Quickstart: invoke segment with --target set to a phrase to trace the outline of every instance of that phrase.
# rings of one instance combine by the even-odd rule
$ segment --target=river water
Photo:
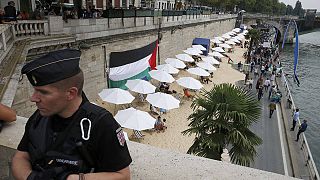
[[[320,30],[306,34],[304,34],[299,36],[299,61],[297,71],[299,77],[300,83],[300,88],[294,83],[293,79],[290,75],[288,79],[296,106],[300,109],[300,119],[304,120],[305,118],[308,122],[308,128],[305,133],[315,162],[317,166],[318,172],[320,169],[320,135],[319,131],[320,123]],[[293,74],[293,53],[294,45],[286,45],[280,57],[283,66],[286,73]]]

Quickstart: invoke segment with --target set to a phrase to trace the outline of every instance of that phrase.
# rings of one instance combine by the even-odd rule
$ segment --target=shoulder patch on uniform
[[[120,127],[116,130],[117,138],[118,140],[120,145],[123,146],[124,146],[126,141],[125,138],[123,131],[121,127]]]

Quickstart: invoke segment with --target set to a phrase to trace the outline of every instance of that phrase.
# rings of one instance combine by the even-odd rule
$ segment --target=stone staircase
[[[2,99],[5,92],[7,88],[9,83],[17,64],[20,63],[24,62],[27,54],[26,49],[26,47],[29,43],[30,45],[30,40],[26,39],[24,40],[16,41],[10,51],[5,58],[1,61],[0,66],[0,99]]]

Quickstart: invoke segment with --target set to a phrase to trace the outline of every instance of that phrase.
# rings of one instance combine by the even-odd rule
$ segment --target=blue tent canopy
[[[192,43],[192,45],[201,45],[207,49],[205,50],[202,51],[205,56],[207,56],[210,48],[210,39],[204,38],[195,38]]]

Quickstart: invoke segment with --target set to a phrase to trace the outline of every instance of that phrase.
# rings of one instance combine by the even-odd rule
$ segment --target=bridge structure
[[[244,14],[243,17],[243,23],[249,26],[252,25],[261,24],[265,24],[271,26],[275,28],[278,34],[277,35],[277,40],[278,42],[282,42],[284,38],[284,36],[287,26],[291,20],[295,20],[297,23],[299,28],[301,26],[299,25],[305,21],[302,20],[298,18],[300,17],[296,16],[288,16],[290,15],[282,16],[274,16],[262,14]],[[290,26],[287,33],[286,43],[293,43],[293,40],[295,36],[295,28],[291,26]]]

